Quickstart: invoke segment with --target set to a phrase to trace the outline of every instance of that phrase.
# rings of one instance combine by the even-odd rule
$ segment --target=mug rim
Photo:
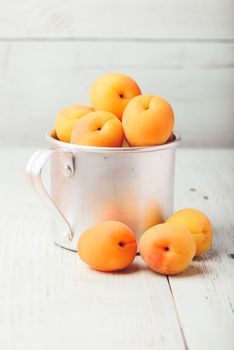
[[[181,143],[181,136],[177,133],[173,133],[174,137],[174,139],[166,144],[151,146],[129,147],[102,147],[92,146],[78,145],[64,142],[57,139],[54,137],[56,136],[55,129],[52,130],[46,134],[46,138],[48,142],[57,148],[60,148],[67,149],[71,151],[81,151],[99,153],[131,153],[146,152],[161,151],[165,149],[173,148],[177,146]]]

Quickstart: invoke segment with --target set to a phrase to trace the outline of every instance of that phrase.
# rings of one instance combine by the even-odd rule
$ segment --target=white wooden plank
[[[187,0],[144,0],[120,0],[116,1],[102,0],[69,0],[65,2],[61,0],[39,0],[35,1],[25,0],[9,0],[0,2],[0,36],[7,38],[47,38],[51,37],[60,38],[85,38],[90,37],[101,38],[190,38],[233,39],[234,33],[233,29],[234,17],[232,0]]]
[[[191,268],[178,277],[170,277],[170,283],[185,337],[190,350],[221,349],[229,350],[233,349],[234,339],[233,329],[234,325],[234,270],[233,261],[229,254],[234,252],[234,238],[233,234],[234,220],[233,216],[234,198],[234,184],[233,180],[234,166],[234,151],[207,150],[201,151],[186,150],[178,154],[177,160],[176,195],[176,208],[195,207],[207,213],[211,219],[214,227],[214,241],[211,251],[202,257],[195,259]]]
[[[138,81],[144,92],[163,96],[169,100],[174,107],[176,119],[176,129],[183,137],[185,146],[234,146],[233,134],[234,126],[233,122],[234,106],[233,96],[234,84],[233,74],[234,60],[232,44],[224,43],[125,43],[81,42],[46,42],[8,43],[2,42],[0,46],[0,114],[0,144],[13,144],[18,145],[43,144],[44,133],[52,127],[57,112],[65,106],[77,102],[88,103],[88,88],[96,77],[108,71],[120,71],[131,75]]]
[[[138,350],[156,348],[160,350],[185,349],[174,306],[166,278],[159,276],[145,269],[139,257],[133,266],[123,273],[108,274],[95,272],[82,264],[75,253],[64,250],[52,244],[49,234],[49,218],[39,202],[31,195],[21,176],[26,162],[33,149],[5,148],[0,148],[0,159],[6,159],[0,165],[0,191],[1,195],[0,210],[0,284],[0,344],[4,344],[4,350],[29,350],[52,349],[64,350],[65,348],[86,350],[97,349],[107,350],[111,349]]]

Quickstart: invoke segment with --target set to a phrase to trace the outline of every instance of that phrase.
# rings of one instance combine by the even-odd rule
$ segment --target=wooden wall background
[[[183,137],[183,146],[208,147],[234,147],[234,0],[70,0],[0,0],[0,144],[29,145],[43,145],[45,132],[52,127],[55,115],[64,106],[78,102],[88,103],[88,88],[94,79],[105,72],[114,71],[122,72],[132,75],[139,83],[145,93],[152,93],[166,97],[174,107],[176,119],[176,129]]]

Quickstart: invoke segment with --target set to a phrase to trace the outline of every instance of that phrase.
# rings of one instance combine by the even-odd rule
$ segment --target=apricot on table
[[[97,270],[104,271],[104,272],[120,270],[125,268],[130,265],[135,258],[137,247],[135,236],[132,230],[128,226],[116,221],[105,221],[94,226],[85,231],[81,236],[78,242],[77,252],[80,257],[86,264]]]
[[[187,268],[195,255],[196,247],[195,242],[190,232],[180,224],[164,223],[152,227],[145,232],[141,237],[139,244],[139,251],[146,264],[153,270],[161,274],[171,275],[181,272]]]
[[[125,108],[128,103],[133,97],[141,94],[141,90],[135,81],[130,77],[126,75],[117,73],[110,73],[106,74],[95,80],[90,90],[90,99],[93,106],[95,110],[105,110],[115,114],[121,121],[123,112]]]
[[[77,105],[73,105],[65,108],[62,112],[59,113],[56,119],[55,126],[56,134],[59,140],[65,142],[69,143],[70,142],[70,138],[71,132],[75,123],[77,122],[77,120],[86,114],[94,110],[90,106],[78,104]]]
[[[106,147],[121,147],[124,139],[124,134],[122,124],[117,117],[113,114],[109,112],[103,111],[96,111],[90,113],[78,120],[74,126],[71,134],[71,138],[70,142],[74,144],[93,146]]]
[[[145,95],[141,95],[135,97],[129,102],[124,111],[122,121],[126,139],[131,146],[152,146],[166,143],[172,134],[174,123],[174,113],[169,103],[164,99],[157,96]]]
[[[208,217],[202,212],[195,209],[187,208],[178,211],[171,215],[167,220],[168,223],[178,223],[182,225],[191,232],[195,240],[196,246],[196,257],[206,252],[210,248],[212,241],[212,225]]]

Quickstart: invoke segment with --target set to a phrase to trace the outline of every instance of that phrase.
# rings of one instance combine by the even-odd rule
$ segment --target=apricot
[[[56,119],[55,126],[56,134],[58,139],[61,141],[69,143],[70,141],[70,136],[74,125],[77,121],[79,119],[86,114],[94,110],[90,106],[78,104],[77,105],[73,105],[65,108],[62,112],[59,113]]]
[[[123,74],[114,73],[106,74],[95,80],[90,90],[90,99],[95,110],[103,110],[108,111],[114,114],[121,120],[123,112],[125,108],[128,103],[133,97],[141,94],[141,90],[137,84],[132,78],[128,76]]]
[[[174,113],[169,103],[164,99],[158,96],[142,95],[135,97],[129,102],[124,111],[122,121],[126,139],[130,145],[135,147],[142,146],[149,146],[165,144],[172,134],[174,123]]]
[[[128,226],[116,221],[105,221],[94,226],[85,231],[81,236],[78,242],[78,249],[77,247],[78,254],[83,261],[94,269],[106,272],[120,270],[125,268],[131,264],[136,254],[137,246],[135,236],[132,230]]]
[[[107,147],[121,147],[123,142],[124,136],[122,125],[118,118],[113,114],[109,112],[103,111],[96,111],[88,114],[78,120],[74,126],[71,134],[71,138],[70,142],[75,144],[92,146]]]
[[[181,272],[187,268],[195,255],[196,247],[195,242],[189,231],[180,224],[164,223],[152,227],[145,232],[141,237],[139,244],[139,251],[146,264],[153,270],[161,274],[171,275]]]
[[[209,219],[205,214],[198,210],[189,208],[188,208],[177,211],[168,218],[166,222],[171,223],[177,223],[182,225],[191,232],[195,240],[196,246],[196,257],[206,252],[210,248],[212,241],[212,225]]]

